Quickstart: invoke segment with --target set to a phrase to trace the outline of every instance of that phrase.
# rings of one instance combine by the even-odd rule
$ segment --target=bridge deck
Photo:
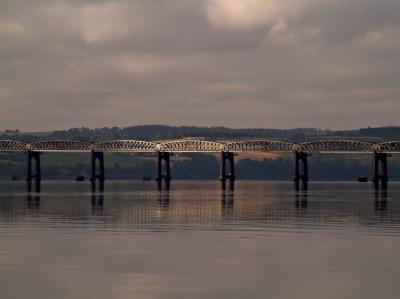
[[[288,153],[293,152],[316,153],[338,153],[342,154],[357,153],[400,153],[400,141],[395,141],[376,144],[357,140],[319,140],[302,143],[291,143],[286,141],[270,140],[243,140],[220,142],[192,139],[179,139],[162,142],[162,141],[157,142],[134,140],[120,140],[92,143],[82,141],[66,140],[53,140],[31,143],[9,140],[0,140],[0,152],[25,152],[29,151],[38,152],[89,152],[93,151],[104,152],[123,152],[130,153],[151,152],[194,153],[243,152],[275,152]]]

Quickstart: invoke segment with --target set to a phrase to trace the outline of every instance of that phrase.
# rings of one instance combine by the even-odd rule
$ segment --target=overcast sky
[[[310,127],[339,129],[400,124],[400,0],[164,0],[120,1],[90,0],[0,0],[0,129],[44,130],[86,126],[93,127],[156,124],[275,128]]]

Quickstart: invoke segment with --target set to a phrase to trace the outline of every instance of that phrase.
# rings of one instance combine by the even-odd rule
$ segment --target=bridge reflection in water
[[[390,200],[400,194],[400,185],[394,184],[394,190],[374,190],[358,184],[314,184],[307,190],[294,191],[289,184],[277,183],[238,182],[234,189],[228,188],[222,189],[219,184],[208,182],[175,182],[169,190],[153,191],[150,183],[137,183],[142,191],[131,191],[127,183],[109,183],[108,191],[95,193],[76,191],[71,186],[79,185],[61,183],[47,186],[48,192],[41,194],[6,192],[0,193],[0,224],[13,223],[23,225],[30,222],[45,221],[50,218],[61,226],[73,226],[84,228],[93,221],[105,223],[110,230],[114,226],[122,226],[131,229],[180,229],[193,226],[221,226],[225,228],[240,224],[252,229],[266,228],[273,229],[290,226],[311,228],[316,225],[328,228],[333,225],[342,227],[358,225],[370,228],[374,226],[400,226],[400,202]]]

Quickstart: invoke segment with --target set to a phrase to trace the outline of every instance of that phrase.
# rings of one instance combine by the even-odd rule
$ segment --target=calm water
[[[0,183],[0,298],[250,298],[400,298],[400,184],[390,184],[388,192],[375,193],[369,184],[337,183],[311,183],[307,192],[296,192],[291,183],[251,182],[238,182],[234,191],[222,191],[218,182],[173,182],[170,191],[158,192],[153,182],[106,182],[104,194],[91,195],[87,183],[55,182],[43,182],[41,195],[27,194],[23,183]]]

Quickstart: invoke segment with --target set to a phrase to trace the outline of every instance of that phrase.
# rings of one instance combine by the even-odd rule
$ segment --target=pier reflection
[[[248,227],[314,227],[330,225],[349,226],[356,224],[368,227],[375,226],[400,225],[400,203],[389,198],[397,198],[400,193],[400,185],[392,187],[389,193],[387,189],[372,190],[365,185],[345,184],[338,186],[334,184],[314,184],[307,188],[293,189],[292,184],[277,183],[247,182],[221,185],[214,182],[173,182],[172,186],[159,190],[153,182],[146,183],[137,183],[132,189],[130,184],[110,183],[94,192],[88,192],[86,185],[62,184],[45,185],[45,192],[32,192],[22,193],[16,188],[10,190],[10,186],[0,185],[0,223],[22,219],[28,221],[40,218],[50,218],[59,224],[68,225],[72,223],[87,223],[92,221],[118,226],[122,225],[134,229],[142,228],[157,229],[203,225],[244,225]],[[29,211],[36,211],[32,215]]]
[[[41,199],[40,197],[40,193],[37,193],[33,194],[29,192],[28,191],[26,198],[27,208],[30,210],[34,210],[38,211],[40,207],[40,203]]]
[[[33,192],[40,193],[41,189],[41,182],[37,180],[34,180],[32,183],[32,180],[27,180],[26,183],[26,191],[29,192]]]
[[[95,212],[102,211],[103,211],[104,199],[104,194],[102,193],[92,193],[91,196],[91,203],[92,211],[97,211]]]
[[[308,192],[307,188],[302,190],[297,190],[295,193],[295,204],[296,210],[306,210],[308,207]]]
[[[168,212],[170,203],[170,191],[169,189],[167,190],[158,190],[158,196],[157,200],[159,204],[158,209],[159,207],[159,213],[164,215],[167,214],[168,216]]]
[[[375,199],[374,203],[374,207],[375,211],[381,214],[387,212],[388,208],[388,191],[387,187],[385,188],[375,189],[374,194],[374,199]]]
[[[157,189],[158,191],[162,191],[163,190],[168,191],[170,190],[171,182],[167,180],[161,180],[157,181]]]
[[[229,182],[227,187],[225,182],[222,183],[221,194],[221,217],[224,219],[228,219],[232,218],[233,215],[234,217],[234,191],[235,191],[233,182]]]

